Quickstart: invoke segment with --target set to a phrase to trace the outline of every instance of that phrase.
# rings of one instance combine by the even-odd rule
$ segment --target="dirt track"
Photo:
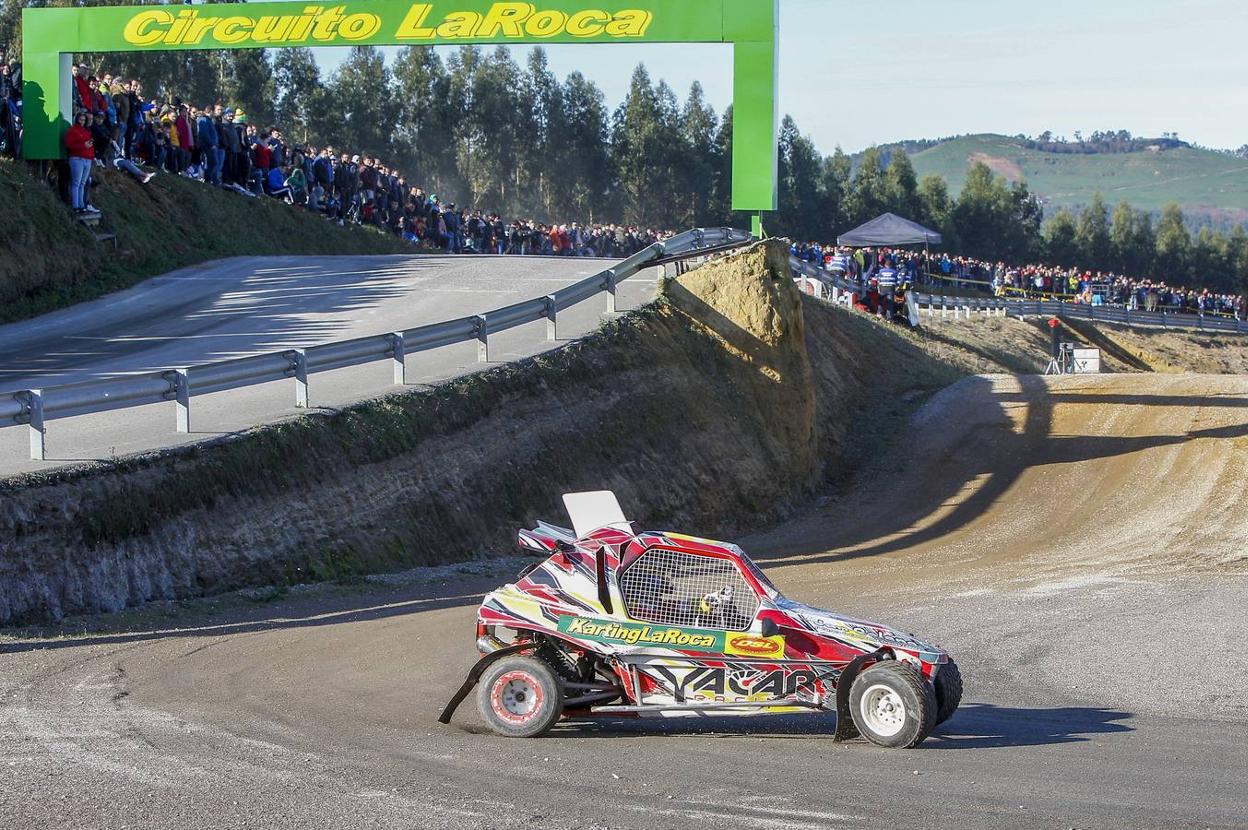
[[[1248,824],[1248,660],[1243,651],[1248,603],[1248,378],[1120,375],[1089,378],[969,378],[937,395],[919,414],[907,442],[836,499],[745,542],[792,597],[907,627],[950,648],[967,674],[969,702],[933,739],[906,753],[829,742],[830,717],[561,726],[548,738],[523,742],[481,733],[471,705],[447,728],[435,716],[472,661],[472,617],[480,592],[503,580],[495,575],[416,584],[388,593],[295,601],[229,614],[225,627],[40,641],[8,641],[0,660],[0,817],[7,826],[576,827],[1242,827]]]

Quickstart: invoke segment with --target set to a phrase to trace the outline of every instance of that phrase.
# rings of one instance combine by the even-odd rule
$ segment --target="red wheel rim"
[[[514,670],[505,673],[496,678],[491,689],[491,705],[494,712],[498,717],[512,723],[524,723],[536,716],[542,706],[544,695],[540,684],[534,676],[527,672],[519,670]]]

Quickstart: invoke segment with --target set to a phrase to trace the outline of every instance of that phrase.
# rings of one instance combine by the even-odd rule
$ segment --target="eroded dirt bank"
[[[732,535],[786,513],[824,479],[844,474],[854,453],[848,436],[854,413],[886,403],[901,412],[918,396],[955,380],[961,372],[929,357],[912,342],[868,320],[802,300],[786,275],[784,244],[774,241],[717,262],[670,282],[660,302],[610,323],[601,333],[544,356],[455,381],[430,391],[397,395],[339,412],[266,427],[229,441],[106,465],[8,481],[0,486],[0,623],[120,608],[153,599],[199,595],[252,584],[329,579],[356,573],[444,562],[512,550],[515,529],[541,516],[561,516],[558,497],[567,490],[613,488],[643,523]]]

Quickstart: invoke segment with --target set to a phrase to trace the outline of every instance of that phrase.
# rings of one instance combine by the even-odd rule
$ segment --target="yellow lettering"
[[[296,18],[288,16],[261,16],[258,20],[252,33],[252,40],[259,42],[279,42],[285,40]]]
[[[152,10],[139,13],[132,17],[124,29],[123,36],[127,42],[140,46],[148,46],[159,42],[165,33],[162,29],[153,30],[153,26],[166,26],[173,22],[174,18],[169,12],[162,10]]]
[[[338,29],[340,35],[349,40],[362,40],[375,34],[380,29],[381,21],[378,16],[366,13],[359,13],[345,16]]]
[[[165,43],[178,43],[189,23],[196,17],[197,12],[193,10],[183,10],[178,13],[177,18],[174,22],[164,40]]]
[[[182,44],[197,44],[202,41],[205,34],[217,24],[218,19],[209,19],[197,18],[190,22],[187,32],[176,42]]]
[[[527,19],[525,23],[525,30],[534,37],[550,37],[562,31],[567,21],[566,13],[556,10],[544,10],[538,12]]]
[[[301,16],[296,19],[296,22],[290,34],[289,39],[293,41],[301,41],[307,39],[309,31],[315,22],[317,17],[322,10],[318,7],[305,7]]]
[[[485,15],[477,33],[480,37],[492,37],[501,29],[504,37],[517,38],[522,36],[522,21],[533,13],[534,8],[531,4],[523,2],[500,2],[494,4]]]
[[[316,16],[316,20],[310,36],[316,40],[331,40],[335,35],[335,29],[342,17],[343,6],[336,6],[322,11]]]
[[[652,14],[644,10],[624,10],[617,13],[611,21],[605,27],[606,34],[615,37],[640,37],[644,35],[652,20]]]
[[[463,38],[472,37],[476,28],[480,24],[481,16],[474,12],[453,12],[447,15],[443,23],[438,26],[436,32],[439,37],[452,38]]]
[[[429,39],[435,36],[434,29],[425,27],[424,24],[433,6],[427,3],[412,5],[400,25],[395,35],[396,39]]]
[[[575,37],[591,37],[602,34],[604,30],[604,26],[610,19],[606,12],[598,10],[585,10],[574,13],[567,21],[567,31]]]
[[[239,43],[247,39],[255,22],[247,17],[236,16],[221,19],[217,24],[214,34],[216,39],[221,43],[230,44]]]

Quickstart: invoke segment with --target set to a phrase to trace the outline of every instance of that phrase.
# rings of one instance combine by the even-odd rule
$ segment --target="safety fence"
[[[1054,300],[1013,300],[998,298],[934,295],[921,292],[911,292],[918,307],[925,310],[928,317],[933,317],[938,313],[946,317],[951,311],[956,316],[963,312],[997,313],[1017,317],[1040,316],[1053,317],[1058,316],[1136,326],[1148,326],[1172,329],[1248,334],[1248,322],[1218,315],[1135,310],[1126,307],[1068,303]]]
[[[1037,300],[969,295],[953,295],[912,290],[907,292],[907,304],[911,311],[911,322],[919,326],[921,316],[959,317],[973,313],[1019,317],[1036,316],[1058,316],[1135,326],[1147,326],[1173,329],[1248,334],[1248,322],[1222,313],[1196,313],[1161,310],[1155,311],[1134,310],[1127,307],[1075,303],[1050,299]],[[852,293],[864,291],[858,284],[815,265],[793,258],[792,263],[796,278],[805,292],[834,301],[842,301]]]
[[[486,312],[404,330],[165,370],[0,394],[0,426],[28,425],[32,460],[45,459],[47,422],[54,419],[173,401],[176,409],[176,432],[190,432],[192,398],[200,395],[287,379],[294,379],[296,407],[310,407],[310,376],[321,372],[387,360],[392,362],[396,386],[406,383],[405,356],[414,353],[475,340],[480,363],[489,362],[489,335],[545,319],[547,341],[556,340],[558,313],[605,292],[605,312],[615,313],[616,286],[641,271],[668,263],[704,257],[752,242],[749,232],[730,228],[694,229],[655,243],[612,267],[552,293]]]

